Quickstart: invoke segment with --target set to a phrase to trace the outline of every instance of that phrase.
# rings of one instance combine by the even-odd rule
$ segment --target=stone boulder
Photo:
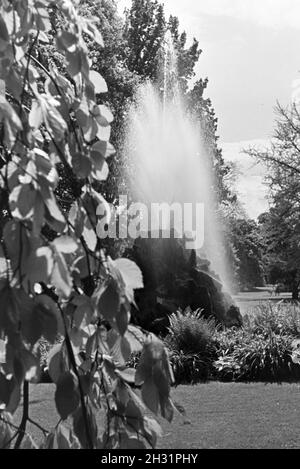
[[[127,250],[125,255],[136,263],[142,271],[144,280],[144,288],[135,292],[135,301],[138,309],[134,308],[132,314],[134,322],[147,330],[157,333],[166,333],[168,325],[168,316],[179,308],[184,309],[189,305],[192,310],[203,309],[202,315],[207,318],[214,317],[217,322],[229,327],[242,325],[242,317],[238,308],[229,294],[223,290],[223,286],[219,278],[210,268],[210,262],[197,256],[195,252],[184,248],[184,240],[175,238],[136,238],[133,247]]]

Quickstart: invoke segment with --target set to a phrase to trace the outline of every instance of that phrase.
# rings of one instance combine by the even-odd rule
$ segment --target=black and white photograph
[[[201,450],[279,450],[300,449],[300,0],[0,0],[0,449],[83,449],[80,461],[99,464],[130,467],[149,464],[204,464]]]

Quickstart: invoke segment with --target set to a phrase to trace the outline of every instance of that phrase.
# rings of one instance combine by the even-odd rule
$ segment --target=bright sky
[[[186,30],[189,38],[196,37],[203,51],[196,69],[197,77],[209,77],[209,82],[207,94],[212,100],[219,122],[218,132],[225,157],[236,162],[240,169],[241,175],[238,181],[238,189],[241,194],[241,198],[250,216],[255,217],[268,206],[264,198],[266,189],[262,182],[264,169],[260,167],[253,168],[248,158],[240,154],[240,150],[252,142],[265,146],[272,135],[274,124],[273,110],[277,100],[284,105],[290,101],[293,83],[300,78],[300,0],[163,0],[166,12],[178,16],[181,28]],[[126,5],[130,5],[130,0],[119,0],[120,12]]]

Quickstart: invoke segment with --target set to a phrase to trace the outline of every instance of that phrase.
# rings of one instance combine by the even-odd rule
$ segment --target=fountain
[[[147,291],[151,293],[144,302],[142,292],[138,293],[138,302],[141,309],[156,309],[153,315],[157,315],[157,309],[170,312],[179,306],[203,307],[207,315],[215,315],[220,322],[226,322],[225,317],[227,313],[234,304],[230,296],[223,291],[222,284],[226,285],[228,278],[221,240],[215,214],[216,202],[214,196],[214,186],[212,162],[207,156],[199,122],[191,118],[187,113],[181,98],[177,74],[177,60],[171,35],[168,31],[161,52],[161,72],[157,83],[144,83],[137,92],[136,99],[129,113],[127,136],[125,151],[128,164],[128,179],[133,200],[146,205],[150,209],[156,203],[169,205],[178,204],[182,207],[188,203],[190,207],[203,206],[205,219],[201,219],[204,232],[204,242],[202,246],[189,243],[195,250],[187,250],[185,242],[191,231],[196,231],[200,220],[195,218],[195,211],[191,210],[188,215],[189,219],[184,221],[184,226],[191,228],[183,233],[183,239],[176,239],[177,234],[182,232],[182,220],[177,220],[175,216],[170,219],[169,238],[165,240],[162,227],[158,240],[149,227],[147,235],[137,239],[132,250],[128,251],[128,256],[134,259],[142,269]],[[240,324],[241,318],[237,312],[233,324]]]

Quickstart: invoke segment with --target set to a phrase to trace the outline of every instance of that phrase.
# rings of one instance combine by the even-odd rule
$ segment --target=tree
[[[147,409],[172,421],[174,406],[170,398],[170,385],[173,378],[166,351],[160,340],[130,325],[130,305],[133,300],[133,291],[143,285],[141,271],[127,259],[112,260],[104,254],[98,237],[97,209],[109,219],[109,208],[99,189],[98,181],[106,178],[106,158],[112,155],[113,150],[109,140],[112,115],[106,104],[97,104],[97,95],[107,94],[107,84],[99,73],[90,69],[85,38],[90,37],[103,47],[103,40],[93,17],[81,16],[75,4],[69,0],[46,1],[42,0],[2,2],[0,9],[0,176],[1,186],[0,293],[1,299],[0,336],[5,348],[5,363],[0,365],[0,447],[35,448],[36,444],[27,432],[27,421],[42,427],[31,419],[29,411],[29,384],[39,379],[38,341],[43,337],[53,344],[58,332],[64,337],[62,344],[55,346],[49,358],[49,373],[56,386],[55,404],[61,419],[56,428],[49,432],[43,429],[46,436],[41,448],[118,448],[155,446],[160,429],[158,423],[145,411]],[[65,173],[78,182],[71,209],[63,209],[56,191],[58,180],[57,165],[63,166]],[[63,59],[64,75],[52,62],[48,68],[39,61],[40,44],[51,42],[51,35]],[[136,371],[125,366],[132,350],[141,350],[142,356]],[[19,428],[13,422],[13,415],[20,402],[21,389],[23,392],[23,415]],[[100,407],[107,412],[101,435],[95,416]],[[48,6],[56,10],[60,21],[56,30],[51,32],[51,11]],[[133,383],[141,387],[141,399],[131,387]]]
[[[299,268],[299,251],[300,233],[299,229],[300,203],[300,116],[298,107],[295,103],[285,109],[278,104],[276,109],[277,117],[273,140],[269,149],[263,150],[252,148],[244,151],[257,160],[262,162],[268,167],[268,174],[266,180],[270,189],[270,201],[272,205],[270,211],[260,217],[260,225],[266,240],[266,256],[270,280],[273,282],[282,281],[292,290],[293,299],[298,299],[298,293],[300,277]]]
[[[144,79],[150,79],[155,82],[160,78],[161,68],[161,50],[165,40],[165,35],[168,30],[171,33],[177,57],[177,65],[180,87],[183,93],[187,92],[188,82],[194,75],[194,68],[202,51],[200,50],[198,41],[194,38],[191,46],[186,48],[187,37],[186,32],[179,33],[179,21],[177,17],[171,15],[167,21],[165,17],[164,6],[156,0],[133,0],[131,7],[126,13],[125,36],[128,44],[127,55],[127,60],[128,68]]]
[[[240,290],[248,289],[253,289],[254,287],[263,286],[265,282],[264,276],[263,253],[263,242],[258,225],[255,221],[245,218],[239,218],[231,220],[231,238],[238,260],[237,277]]]
[[[271,207],[269,212],[262,214],[259,218],[259,224],[262,236],[264,240],[264,261],[269,282],[274,284],[278,282],[285,284],[292,292],[292,298],[297,301],[299,296],[300,274],[299,264],[300,258],[300,250],[299,246],[300,232],[300,226],[298,213],[293,211],[289,202],[284,199],[279,199],[275,205]]]
[[[166,23],[163,5],[156,0],[132,0],[132,4],[130,9],[126,13],[125,37],[128,44],[128,51],[127,62],[129,70],[136,72],[140,77],[154,79],[157,77],[161,45],[162,46],[166,29]]]
[[[245,152],[255,159],[264,163],[269,171],[266,180],[270,188],[270,199],[276,203],[276,200],[283,197],[290,201],[290,208],[298,210],[300,209],[300,147],[300,116],[298,107],[295,103],[285,109],[278,104],[276,109],[277,119],[275,123],[275,129],[270,148],[263,150],[255,148],[246,149]]]

